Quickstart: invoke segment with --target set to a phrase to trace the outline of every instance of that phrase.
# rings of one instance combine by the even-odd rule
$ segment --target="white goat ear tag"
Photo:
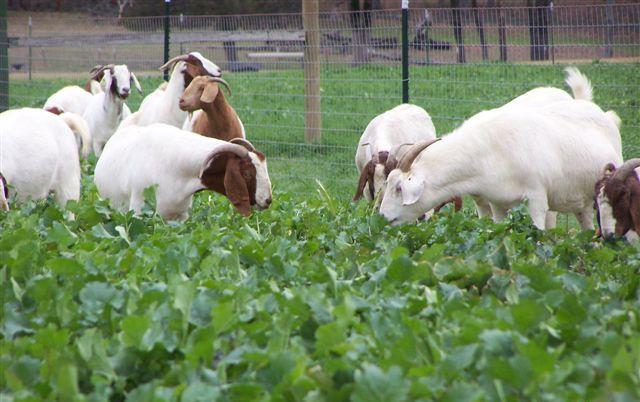
[[[412,177],[410,177],[402,181],[401,187],[402,195],[402,199],[403,205],[411,205],[417,202],[421,196],[423,192],[424,188],[424,182],[416,179]]]

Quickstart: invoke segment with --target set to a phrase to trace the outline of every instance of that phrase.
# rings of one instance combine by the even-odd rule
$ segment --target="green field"
[[[153,200],[140,217],[115,211],[98,198],[91,176],[94,158],[84,163],[82,199],[68,206],[77,219],[68,220],[52,200],[14,204],[11,212],[0,214],[0,287],[3,309],[0,339],[0,400],[5,401],[355,401],[640,401],[640,243],[602,242],[593,233],[562,224],[553,231],[538,231],[520,206],[501,224],[475,217],[470,207],[457,214],[448,207],[430,221],[391,228],[369,205],[349,201],[355,186],[354,146],[370,117],[397,104],[400,94],[397,68],[328,68],[323,71],[323,138],[318,144],[304,145],[303,79],[299,70],[226,75],[235,92],[230,98],[246,124],[249,138],[266,152],[275,189],[273,206],[246,219],[236,213],[225,198],[211,193],[199,193],[186,223],[167,223],[153,213]],[[439,132],[444,134],[476,111],[501,104],[535,85],[562,85],[561,67],[487,65],[412,67],[412,100],[429,111]],[[596,102],[621,114],[625,157],[640,156],[639,65],[590,64],[580,67],[595,84]],[[51,92],[72,80],[11,81],[11,106],[40,106]],[[141,83],[147,91],[159,83],[159,78],[144,78]],[[134,111],[141,98],[136,94],[129,103]]]

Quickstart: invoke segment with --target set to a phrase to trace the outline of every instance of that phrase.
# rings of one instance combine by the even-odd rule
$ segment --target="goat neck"
[[[210,104],[203,104],[202,109],[205,114],[210,125],[211,133],[216,133],[216,138],[227,141],[236,138],[236,133],[241,132],[241,130],[239,126],[238,117],[236,113],[226,100],[222,89],[221,87],[214,101]]]

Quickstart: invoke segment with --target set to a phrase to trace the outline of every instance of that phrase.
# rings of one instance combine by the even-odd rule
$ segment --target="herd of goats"
[[[451,201],[459,211],[464,194],[473,198],[479,217],[490,216],[497,222],[505,217],[509,209],[526,200],[533,224],[542,230],[555,227],[557,212],[574,213],[583,229],[594,229],[594,210],[602,237],[623,237],[636,242],[640,233],[640,157],[623,162],[619,118],[614,111],[604,111],[592,101],[591,82],[575,68],[566,68],[566,82],[573,94],[554,87],[539,87],[522,94],[505,105],[473,115],[451,133],[438,138],[429,114],[417,105],[402,104],[373,118],[364,131],[357,146],[355,161],[360,174],[355,199],[367,198],[392,225],[426,218]],[[0,115],[0,208],[9,210],[10,191],[15,199],[43,199],[52,191],[61,206],[80,197],[81,168],[79,159],[93,152],[98,158],[93,177],[100,196],[109,200],[116,209],[140,213],[144,203],[144,189],[155,186],[157,214],[168,220],[186,220],[195,192],[207,189],[225,195],[242,215],[250,216],[252,207],[264,209],[271,205],[272,194],[265,156],[248,141],[242,121],[225,97],[222,87],[231,93],[219,67],[196,51],[173,58],[159,69],[171,72],[170,79],[144,98],[138,111],[132,114],[125,102],[133,86],[142,93],[140,83],[126,65],[96,65],[85,87],[67,86],[50,96],[42,109],[26,108],[9,110]]]

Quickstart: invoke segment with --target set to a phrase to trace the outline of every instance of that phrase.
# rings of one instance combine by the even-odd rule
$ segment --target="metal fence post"
[[[409,103],[409,62],[408,39],[408,27],[409,5],[409,0],[402,0],[402,103]]]
[[[9,42],[8,44],[7,29],[7,14],[8,0],[0,0],[0,112],[4,111],[8,109],[9,87],[9,73],[8,50]]]
[[[171,0],[165,0],[165,5],[164,28],[164,56],[163,63],[165,63],[169,60],[170,40],[170,18],[171,4]],[[164,73],[164,80],[167,81],[169,77],[169,71],[165,70]]]

